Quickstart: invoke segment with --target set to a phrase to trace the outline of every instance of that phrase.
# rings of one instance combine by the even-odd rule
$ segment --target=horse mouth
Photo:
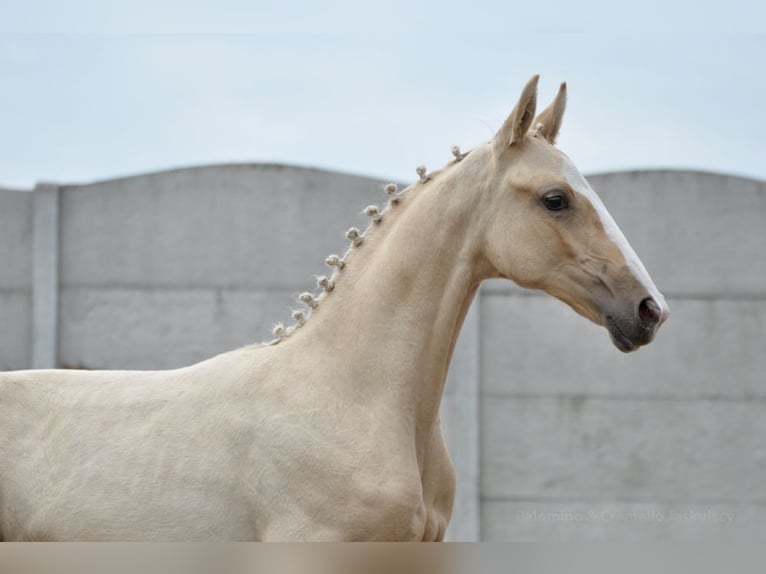
[[[631,352],[637,349],[640,345],[635,344],[628,336],[624,334],[613,317],[608,315],[606,318],[606,325],[612,341],[615,346],[621,351],[625,353]]]

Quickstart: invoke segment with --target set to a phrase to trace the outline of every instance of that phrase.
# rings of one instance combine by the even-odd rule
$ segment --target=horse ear
[[[494,146],[497,152],[501,152],[506,148],[513,145],[521,140],[529,129],[535,116],[536,105],[537,87],[539,75],[535,75],[527,83],[522,92],[518,102],[494,138]]]
[[[539,114],[534,123],[534,127],[550,144],[555,144],[561,125],[566,105],[567,93],[567,87],[566,82],[563,82],[554,100],[544,111]]]

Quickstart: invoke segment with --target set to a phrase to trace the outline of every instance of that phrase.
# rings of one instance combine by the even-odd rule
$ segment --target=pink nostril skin
[[[649,330],[659,326],[663,322],[665,318],[660,307],[654,299],[649,296],[641,301],[639,308],[639,319],[641,324],[644,329]]]

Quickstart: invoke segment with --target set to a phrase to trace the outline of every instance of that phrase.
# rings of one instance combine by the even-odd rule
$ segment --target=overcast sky
[[[371,10],[362,2],[267,2],[235,0],[151,2],[136,0],[120,11],[114,3],[85,0],[54,2],[0,0],[0,187],[31,187],[36,181],[83,182],[168,168],[220,162],[277,162],[313,166],[407,181],[414,179],[417,163],[436,169],[448,161],[453,143],[466,149],[488,139],[509,112],[528,77],[540,72],[540,106],[547,105],[562,80],[568,81],[570,98],[559,144],[586,173],[639,168],[692,168],[766,178],[766,36],[751,33],[766,20],[766,8],[736,0],[708,9],[701,3],[642,2],[642,13],[633,13],[616,2],[584,2],[564,13],[553,8],[514,7],[515,2],[377,2]],[[645,23],[657,23],[661,31],[645,32]]]

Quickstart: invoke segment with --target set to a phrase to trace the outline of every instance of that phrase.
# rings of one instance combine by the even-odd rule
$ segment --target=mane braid
[[[416,171],[419,180],[399,192],[396,183],[390,183],[384,186],[384,191],[390,199],[382,211],[375,205],[368,206],[362,213],[370,217],[371,222],[362,233],[355,227],[350,228],[345,235],[351,243],[342,257],[332,254],[325,259],[325,264],[334,269],[330,277],[324,276],[317,276],[317,287],[321,292],[316,295],[308,291],[298,294],[298,300],[305,305],[305,309],[294,310],[291,315],[296,324],[287,327],[281,322],[275,324],[273,331],[274,339],[263,344],[270,346],[276,345],[292,335],[299,328],[304,326],[312,313],[329,294],[334,288],[347,262],[349,256],[354,249],[363,248],[364,239],[375,227],[379,227],[383,222],[385,214],[396,208],[407,193],[414,188],[425,185],[439,175],[464,159],[472,150],[462,153],[458,146],[452,146],[451,150],[454,158],[445,168],[428,173],[423,165],[417,167]]]

